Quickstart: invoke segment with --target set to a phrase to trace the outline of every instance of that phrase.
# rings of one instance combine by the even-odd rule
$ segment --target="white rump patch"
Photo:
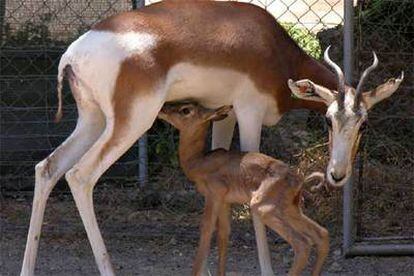
[[[94,99],[99,102],[102,108],[105,109],[107,105],[111,105],[111,100],[121,63],[127,58],[133,55],[139,55],[148,62],[152,62],[152,57],[149,52],[152,48],[156,46],[157,40],[157,36],[147,33],[133,32],[121,33],[117,33],[106,31],[97,31],[91,30],[81,36],[69,46],[67,50],[62,57],[59,66],[60,73],[67,64],[71,64],[76,76],[79,80],[82,90],[92,93]]]

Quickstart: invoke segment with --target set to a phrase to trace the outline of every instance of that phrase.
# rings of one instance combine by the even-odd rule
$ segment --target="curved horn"
[[[329,50],[331,46],[330,44],[326,49],[324,53],[324,58],[325,62],[335,70],[338,80],[338,91],[337,100],[339,109],[343,109],[344,105],[345,93],[345,80],[344,75],[340,67],[334,62],[330,59],[329,54]]]
[[[359,82],[356,89],[353,110],[356,111],[358,110],[362,94],[362,87],[365,80],[369,73],[373,70],[378,66],[378,59],[376,54],[373,50],[373,54],[374,60],[371,66],[368,67],[362,74]]]

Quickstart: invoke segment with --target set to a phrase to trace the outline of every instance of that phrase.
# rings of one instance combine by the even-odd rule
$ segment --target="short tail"
[[[321,172],[313,172],[305,178],[304,182],[306,183],[310,182],[314,180],[319,180],[319,182],[318,184],[311,187],[311,192],[314,192],[321,189],[322,187],[326,187],[325,182],[326,184],[325,178],[325,174]]]
[[[62,77],[59,73],[58,78],[57,90],[58,98],[58,107],[57,111],[55,115],[55,123],[59,122],[61,119],[63,115],[62,108],[62,95],[63,79],[64,77],[62,73]]]
[[[63,115],[63,111],[62,107],[63,103],[62,92],[63,86],[63,82],[66,75],[67,70],[71,68],[71,66],[65,54],[61,56],[61,58],[58,69],[57,84],[58,104],[58,108],[55,117],[55,121],[56,123],[60,121]]]

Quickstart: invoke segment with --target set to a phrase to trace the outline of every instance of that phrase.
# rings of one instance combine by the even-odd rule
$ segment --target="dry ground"
[[[198,213],[179,214],[165,211],[149,210],[138,211],[131,205],[122,203],[118,206],[97,200],[96,210],[107,246],[118,275],[189,275],[198,237]],[[91,250],[73,202],[70,197],[64,198],[60,196],[51,198],[48,204],[37,263],[37,275],[98,275]],[[22,260],[30,212],[30,200],[2,198],[0,222],[1,226],[0,251],[0,275],[18,275]],[[414,275],[414,257],[359,257],[351,259],[343,259],[340,254],[338,239],[334,237],[331,247],[330,256],[325,268],[325,275]],[[259,270],[251,224],[247,219],[234,222],[228,267],[228,275],[259,275]],[[270,234],[273,265],[278,275],[285,275],[291,263],[292,252],[287,244],[281,242],[276,235]],[[214,269],[216,256],[214,247],[209,266]]]

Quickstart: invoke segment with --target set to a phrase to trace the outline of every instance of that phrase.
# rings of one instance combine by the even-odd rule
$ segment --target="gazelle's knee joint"
[[[48,180],[50,179],[52,174],[51,169],[51,162],[48,157],[35,165],[35,175],[37,179],[43,179]]]
[[[89,185],[87,185],[89,181],[85,181],[84,177],[81,175],[77,167],[76,166],[71,169],[65,174],[65,177],[70,188],[72,192],[76,192],[75,193],[81,190],[82,189],[84,189],[84,192],[87,191]]]
[[[48,157],[35,165],[35,178],[37,185],[42,185],[49,186],[46,184],[50,183],[54,183],[57,182],[56,168],[53,162],[53,160]]]
[[[66,178],[67,182],[71,189],[75,189],[79,187],[81,185],[81,181],[79,180],[78,173],[78,169],[74,167],[75,168],[70,169],[65,175],[65,180]]]
[[[264,203],[262,197],[259,195],[253,195],[252,200],[251,198],[250,205],[251,211],[259,216],[261,220],[265,220],[267,218],[271,215],[273,216],[275,211],[275,209],[274,205]]]
[[[329,245],[329,234],[328,230],[322,227],[321,228],[319,232],[319,233],[322,243],[328,243]]]
[[[307,255],[310,254],[310,253],[312,246],[313,243],[311,239],[305,236],[299,235],[295,235],[294,233],[294,239],[296,242],[294,246],[293,247],[295,251],[296,254],[303,254]]]
[[[46,196],[46,198],[47,198],[50,192],[51,192],[57,181],[58,176],[56,174],[55,170],[53,166],[53,161],[50,160],[50,158],[46,158],[40,162],[35,165],[35,195],[42,196],[42,197]]]

